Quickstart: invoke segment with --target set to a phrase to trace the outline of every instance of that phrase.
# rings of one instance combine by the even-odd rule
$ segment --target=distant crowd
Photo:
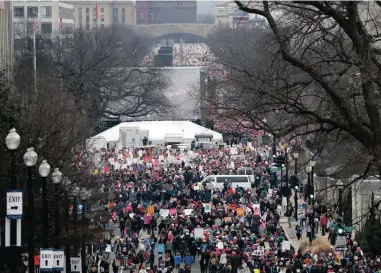
[[[173,46],[173,66],[202,66],[206,64],[210,59],[209,49],[207,45],[203,43],[185,43],[181,44],[176,42]],[[157,55],[160,48],[160,44],[153,49],[151,53],[144,58],[143,64],[149,66],[153,66],[154,62],[154,56]]]

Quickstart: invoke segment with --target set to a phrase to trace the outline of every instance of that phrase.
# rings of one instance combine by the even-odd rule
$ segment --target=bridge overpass
[[[155,38],[164,37],[173,34],[189,34],[205,38],[215,29],[215,25],[211,24],[154,24],[150,25],[136,25],[132,27],[137,33]]]

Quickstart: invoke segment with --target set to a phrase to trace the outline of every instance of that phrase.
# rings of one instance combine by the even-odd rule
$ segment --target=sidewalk
[[[301,242],[297,239],[296,235],[295,226],[296,228],[296,223],[295,221],[291,222],[291,228],[289,228],[288,220],[287,217],[283,216],[281,216],[280,219],[280,225],[284,231],[287,238],[290,242],[290,243],[296,251],[298,251],[301,245]]]
[[[307,237],[306,229],[303,229],[302,233],[302,237],[300,241],[298,239],[297,241],[295,226],[296,228],[297,223],[294,219],[291,223],[291,228],[289,228],[287,217],[282,216],[280,219],[280,225],[283,229],[287,238],[288,238],[291,244],[297,252],[301,247],[304,249],[314,250],[318,250],[323,248],[326,249],[330,249],[330,245],[328,239],[328,235],[323,236],[319,233],[316,234],[316,238],[312,242],[312,246],[309,246],[309,240]]]

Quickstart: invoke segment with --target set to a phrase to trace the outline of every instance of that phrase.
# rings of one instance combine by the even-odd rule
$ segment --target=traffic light
[[[295,186],[299,186],[299,178],[295,175],[291,175],[289,179],[290,184],[292,188],[295,188]]]
[[[280,165],[285,164],[285,157],[283,156],[277,156],[279,157],[274,157],[274,158],[273,162],[277,165],[278,165],[282,166]]]
[[[311,185],[306,185],[305,190],[305,197],[306,195],[309,199],[310,195],[314,195],[314,187]]]

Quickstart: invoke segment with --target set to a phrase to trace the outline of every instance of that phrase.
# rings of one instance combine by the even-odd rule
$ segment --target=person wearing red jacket
[[[325,236],[326,231],[327,227],[328,219],[324,214],[321,216],[320,223],[322,231],[322,236]]]

